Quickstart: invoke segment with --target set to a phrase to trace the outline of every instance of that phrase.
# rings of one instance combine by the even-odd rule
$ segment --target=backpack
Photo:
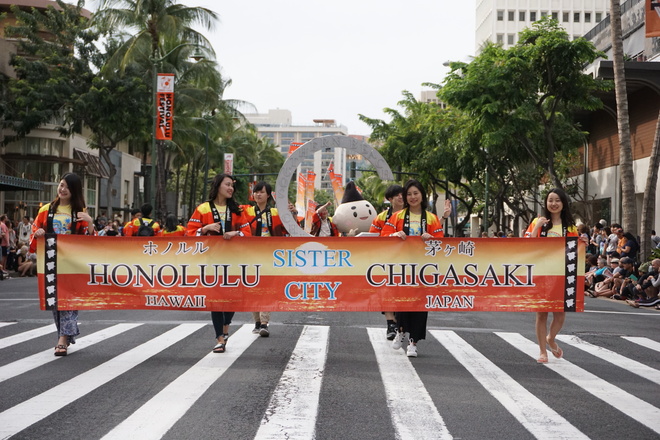
[[[154,236],[155,234],[153,227],[155,220],[150,220],[152,221],[148,223],[145,221],[140,220],[140,225],[137,232],[136,236]]]

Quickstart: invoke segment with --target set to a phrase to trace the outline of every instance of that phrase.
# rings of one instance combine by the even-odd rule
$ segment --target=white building
[[[255,125],[261,137],[270,139],[284,156],[288,155],[290,146],[292,142],[304,143],[318,137],[334,135],[347,135],[348,131],[345,126],[337,124],[334,119],[314,119],[310,125],[293,124],[291,112],[285,109],[273,109],[264,114],[245,114],[249,122]],[[306,172],[311,169],[316,175],[315,188],[318,189],[332,191],[332,186],[327,173],[328,166],[333,163],[335,171],[346,176],[347,171],[346,164],[346,150],[339,148],[333,151],[319,151],[306,158],[299,168],[299,172]]]
[[[505,49],[516,44],[518,40],[518,33],[529,26],[534,22],[546,16],[550,16],[558,21],[574,39],[583,36],[608,15],[609,7],[609,1],[601,0],[477,0],[476,11],[476,25],[475,52],[479,53],[484,42],[489,41],[502,44]]]

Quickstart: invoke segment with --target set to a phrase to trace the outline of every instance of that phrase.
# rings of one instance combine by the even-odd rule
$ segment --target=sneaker
[[[255,326],[252,331],[253,334],[259,334],[260,332],[261,326],[261,322],[255,322]]]
[[[394,340],[395,336],[396,336],[397,332],[396,324],[389,324],[387,330],[387,340]]]
[[[259,331],[259,335],[262,337],[267,337],[269,336],[269,332],[267,324],[262,324]]]
[[[407,348],[407,356],[410,357],[417,357],[417,347],[411,342]]]
[[[392,346],[393,349],[399,349],[406,344],[410,334],[397,331],[396,335],[393,341]]]

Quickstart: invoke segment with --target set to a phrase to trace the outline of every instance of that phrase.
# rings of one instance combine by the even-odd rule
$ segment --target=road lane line
[[[660,342],[655,341],[645,337],[632,337],[622,336],[622,338],[639,345],[650,349],[655,351],[660,352]]]
[[[31,330],[7,337],[0,339],[0,349],[2,349],[33,339],[43,336],[50,333],[54,333],[58,332],[54,323],[49,325],[38,328]]]
[[[0,413],[0,438],[6,438],[14,435],[45,418],[126,372],[205,326],[204,324],[182,324],[151,340],[119,355],[110,360],[32,398]]]
[[[405,350],[393,350],[391,341],[385,340],[383,328],[367,328],[368,334],[375,353],[378,366],[384,386],[392,422],[398,438],[403,439],[419,439],[448,440],[453,438],[443,420],[415,369],[406,355]]]
[[[192,406],[208,389],[211,385],[225,373],[229,368],[257,338],[252,332],[253,324],[245,324],[231,335],[231,341],[225,354],[209,353],[196,364],[176,379],[103,437],[104,440],[117,439],[138,438],[142,440],[160,439]]]
[[[557,339],[563,342],[580,349],[590,354],[617,366],[631,373],[660,385],[660,371],[635,360],[626,357],[605,348],[594,345],[575,336],[563,335],[558,335]]]
[[[634,415],[644,415],[633,419],[656,432],[660,434],[660,409],[640,399],[612,384],[564,359],[551,359],[545,366],[571,382],[625,414],[632,418],[630,409],[634,407]],[[516,333],[496,332],[497,335],[533,359],[538,356],[538,347],[536,343],[529,340]]]
[[[256,440],[271,439],[306,440],[314,438],[322,382],[327,354],[329,335],[329,326],[305,326],[300,336],[289,361],[274,391],[255,437]]]
[[[455,333],[451,331],[431,330],[430,332],[468,371],[487,391],[503,405],[506,410],[510,413],[531,433],[537,438],[568,439],[588,439],[588,437],[555,411],[526,389]]]
[[[64,358],[59,356],[55,356],[52,348],[43,351],[0,367],[0,382],[4,381],[49,363]],[[71,354],[90,346],[105,341],[109,338],[120,334],[131,329],[143,325],[139,323],[118,324],[114,326],[77,339],[75,344],[69,347],[68,353]],[[55,330],[55,325],[51,330]]]

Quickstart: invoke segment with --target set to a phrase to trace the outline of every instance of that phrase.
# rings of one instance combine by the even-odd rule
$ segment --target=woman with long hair
[[[35,238],[40,237],[47,233],[64,234],[95,235],[95,227],[92,217],[87,213],[83,187],[81,179],[75,173],[67,173],[62,177],[57,189],[57,196],[52,202],[41,207],[34,221],[30,247],[30,251],[34,252],[36,248],[36,242]],[[66,356],[68,346],[75,343],[75,337],[79,334],[78,323],[78,310],[53,310],[54,318],[58,333],[58,340],[55,350],[55,356]]]
[[[161,232],[162,236],[166,236],[170,237],[177,236],[185,236],[185,228],[181,225],[180,225],[178,220],[175,215],[170,213],[166,217],[164,227]]]
[[[432,238],[439,238],[444,236],[442,224],[436,215],[428,211],[428,203],[424,187],[416,180],[409,180],[403,188],[404,202],[404,208],[392,214],[383,227],[380,236],[398,237],[404,240],[411,236],[420,236],[422,240],[426,241]],[[407,352],[407,357],[417,357],[417,344],[419,340],[425,339],[428,312],[396,312],[395,317],[397,332],[392,345],[394,349],[402,348],[405,338],[409,341]]]
[[[210,185],[209,200],[199,205],[193,213],[186,227],[186,236],[216,235],[221,236],[226,240],[242,236],[251,236],[250,228],[243,209],[237,204],[233,197],[234,191],[234,178],[226,174],[220,174],[215,176]],[[229,334],[229,328],[234,312],[211,311],[211,315],[217,342],[213,349],[213,353],[225,353],[226,345]]]
[[[543,215],[533,220],[525,234],[525,238],[536,237],[564,237],[568,236],[575,237],[579,236],[573,217],[570,211],[568,197],[562,189],[552,188],[545,197]],[[537,363],[548,363],[547,347],[557,359],[564,355],[562,350],[554,340],[561,329],[565,320],[565,312],[553,312],[553,318],[548,330],[548,312],[536,312],[536,335],[540,350],[540,354]]]

